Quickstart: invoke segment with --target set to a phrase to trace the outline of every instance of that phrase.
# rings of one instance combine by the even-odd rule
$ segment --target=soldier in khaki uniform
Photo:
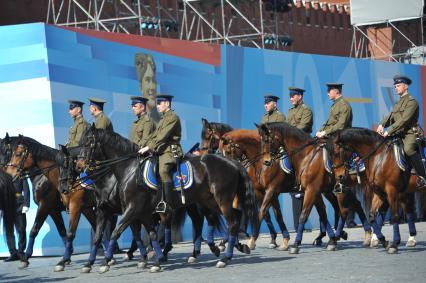
[[[276,122],[285,122],[286,120],[286,116],[279,111],[278,112],[277,106],[277,102],[279,98],[279,97],[272,95],[268,94],[264,96],[264,105],[266,112],[262,118],[260,124]]]
[[[316,134],[316,137],[321,138],[331,134],[338,130],[344,129],[352,126],[352,109],[350,105],[343,97],[341,92],[343,84],[337,83],[327,83],[328,91],[328,95],[330,100],[334,102],[330,110],[328,119],[326,122]]]
[[[397,135],[401,136],[405,153],[408,160],[419,176],[417,186],[426,186],[425,178],[426,176],[425,168],[422,162],[420,154],[418,151],[418,146],[416,143],[416,131],[423,135],[423,130],[418,126],[419,110],[419,106],[415,98],[410,95],[408,91],[408,87],[411,83],[411,79],[405,76],[397,75],[393,77],[395,92],[400,96],[400,100],[393,106],[392,111],[380,123],[377,129],[378,133],[385,137],[389,135]],[[383,130],[387,127],[387,131]]]
[[[103,111],[103,107],[106,102],[104,100],[96,98],[89,98],[90,104],[90,105],[89,109],[91,114],[95,119],[95,127],[98,129],[104,129],[109,131],[113,131],[113,126],[109,118],[105,115]]]
[[[309,134],[312,132],[313,120],[313,115],[312,111],[303,101],[303,97],[305,90],[300,88],[290,87],[289,90],[290,101],[293,107],[289,109],[287,122],[291,125],[304,131]],[[291,193],[294,227],[297,228],[299,221],[299,219],[303,205],[304,194],[302,190],[297,186],[295,191]]]
[[[181,124],[179,118],[171,108],[171,103],[173,96],[169,95],[157,95],[156,101],[157,101],[157,111],[163,115],[159,122],[155,131],[149,140],[147,145],[140,150],[139,153],[143,154],[149,150],[156,152],[159,156],[159,173],[163,187],[158,191],[158,195],[161,199],[156,208],[156,212],[165,212],[168,206],[167,203],[171,203],[171,195],[173,187],[173,181],[170,173],[172,169],[176,167],[177,163],[172,150],[176,149],[178,154],[182,156],[182,150],[180,145],[181,135]]]
[[[130,134],[130,140],[136,144],[141,148],[145,147],[150,137],[155,129],[155,125],[149,116],[146,111],[146,104],[149,99],[139,96],[132,96],[131,98],[132,112],[137,116],[137,120],[132,123],[132,128]]]
[[[82,112],[82,108],[84,104],[85,103],[80,101],[74,100],[69,100],[69,112],[70,116],[74,119],[74,123],[73,124],[69,131],[69,135],[67,144],[67,147],[75,147],[79,145],[79,142],[83,133],[88,129],[89,125],[87,121],[83,118]]]

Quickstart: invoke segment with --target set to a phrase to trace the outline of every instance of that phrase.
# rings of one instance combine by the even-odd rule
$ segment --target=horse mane
[[[105,146],[110,148],[114,148],[119,151],[126,153],[136,153],[140,147],[134,143],[126,138],[123,137],[119,134],[108,130],[100,129],[96,129],[96,131],[97,135],[100,140]]]
[[[352,128],[347,128],[339,130],[334,133],[327,139],[326,148],[330,153],[334,149],[334,145],[333,141],[335,136],[339,135],[339,141],[344,144],[374,144],[383,141],[383,137],[371,129],[358,127],[350,127]]]
[[[272,123],[267,123],[265,124],[270,130],[279,132],[280,133],[282,137],[294,137],[301,140],[311,142],[309,141],[313,141],[313,137],[312,137],[307,133],[302,130],[295,127],[285,122],[276,122]]]
[[[14,222],[16,210],[16,202],[15,191],[12,180],[11,176],[2,170],[0,170],[0,209],[4,210],[4,217],[3,215],[4,227],[6,228],[6,232],[9,231],[13,231]]]
[[[209,122],[210,127],[215,130],[221,133],[225,133],[234,130],[233,127],[227,124],[223,123],[213,122]],[[201,134],[201,139],[202,139],[206,136],[207,128],[203,126]]]
[[[34,139],[29,137],[23,136],[22,139],[23,144],[26,146],[31,153],[34,159],[42,159],[56,162],[56,156],[59,151],[58,150],[42,144]],[[11,137],[12,141],[12,143],[15,147],[20,141],[21,137]]]

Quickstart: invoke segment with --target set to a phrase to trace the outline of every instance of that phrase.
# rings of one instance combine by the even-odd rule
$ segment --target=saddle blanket
[[[356,174],[357,172],[357,166],[358,168],[358,172],[362,172],[365,171],[365,164],[362,160],[359,162],[354,161],[359,157],[357,153],[353,153],[349,161],[349,174]],[[333,173],[332,168],[332,162],[329,157],[328,151],[324,146],[323,149],[323,163],[325,168],[327,172],[331,174]]]
[[[293,172],[293,168],[291,163],[290,162],[288,158],[288,156],[286,152],[285,151],[283,155],[280,159],[280,163],[279,161],[280,167],[285,173],[290,174]]]
[[[143,166],[143,170],[142,174],[145,184],[152,189],[158,189],[159,184],[154,173],[153,167],[154,165],[150,159],[145,162]],[[193,167],[189,161],[185,161],[180,164],[180,168],[183,181],[183,185],[184,189],[188,189],[192,186],[194,177],[193,174]],[[177,171],[177,168],[173,168],[172,172],[174,187],[174,191],[180,191],[181,189],[180,181],[180,177]]]

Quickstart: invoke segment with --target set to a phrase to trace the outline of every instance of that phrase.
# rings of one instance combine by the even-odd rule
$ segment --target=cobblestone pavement
[[[325,247],[315,247],[311,244],[318,231],[304,234],[303,244],[299,255],[292,255],[287,251],[280,251],[268,248],[269,238],[264,234],[258,241],[257,246],[251,255],[240,254],[237,250],[229,266],[221,269],[215,267],[217,260],[209,251],[208,247],[203,244],[202,253],[197,264],[186,264],[186,258],[192,250],[192,244],[184,243],[175,245],[168,262],[164,264],[161,273],[150,273],[148,269],[138,269],[136,260],[128,262],[124,261],[122,253],[116,256],[118,263],[111,268],[109,272],[103,274],[99,274],[99,259],[90,274],[82,274],[81,269],[88,255],[82,254],[73,256],[73,262],[62,272],[53,272],[54,265],[59,261],[60,257],[45,257],[33,258],[29,267],[24,270],[19,270],[16,262],[8,263],[0,262],[0,282],[53,282],[57,281],[72,282],[133,282],[137,280],[145,282],[292,282],[426,282],[426,223],[417,223],[418,234],[416,248],[405,248],[405,242],[408,237],[408,227],[404,224],[400,226],[403,241],[397,254],[389,255],[383,248],[362,248],[363,232],[361,228],[346,229],[350,239],[339,243],[337,251],[333,252],[326,251]],[[384,234],[389,238],[393,234],[390,225],[384,227]],[[291,237],[293,242],[294,236],[292,232]]]

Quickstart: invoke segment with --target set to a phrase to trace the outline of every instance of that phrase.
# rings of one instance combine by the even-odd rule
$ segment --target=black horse
[[[156,262],[151,271],[160,271],[160,262],[164,256],[158,244],[155,227],[157,223],[152,215],[157,202],[156,191],[144,186],[138,186],[139,159],[137,157],[138,146],[117,134],[98,129],[92,126],[82,137],[80,144],[82,149],[78,166],[84,168],[103,165],[111,168],[119,183],[120,197],[123,214],[121,221],[113,232],[101,271],[108,270],[107,263],[112,258],[113,248],[122,232],[130,225],[135,237],[135,223],[142,223],[150,232],[150,236],[156,256]],[[191,188],[185,191],[186,203],[199,205],[204,211],[209,211],[213,214],[222,213],[227,221],[230,238],[225,258],[218,262],[219,267],[225,266],[233,256],[233,249],[236,242],[240,218],[243,212],[247,213],[247,217],[256,225],[256,209],[254,192],[249,179],[243,167],[237,163],[216,155],[207,155],[202,157],[196,156],[187,156],[194,169],[194,182]],[[182,206],[180,193],[174,193],[173,206],[177,208]],[[233,208],[233,200],[238,197],[239,205],[244,211]],[[139,248],[143,250],[141,241],[137,241]],[[207,239],[210,244],[214,239]],[[165,215],[160,214],[163,219]]]

